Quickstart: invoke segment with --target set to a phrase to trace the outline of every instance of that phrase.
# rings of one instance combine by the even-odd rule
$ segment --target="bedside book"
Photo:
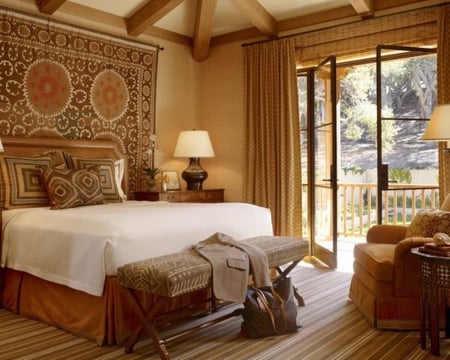
[[[450,257],[450,246],[448,245],[437,245],[433,243],[428,243],[423,246],[419,248],[419,252],[431,255],[447,257]]]

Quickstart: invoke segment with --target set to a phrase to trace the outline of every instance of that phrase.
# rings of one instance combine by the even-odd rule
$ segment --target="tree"
[[[382,118],[429,118],[437,99],[436,82],[436,57],[432,55],[382,62],[382,69],[381,93],[382,101]],[[341,82],[340,101],[342,132],[342,140],[372,142],[375,146],[376,138],[376,71],[375,64],[367,64],[349,69],[346,76]],[[383,152],[387,153],[392,148],[398,132],[405,130],[397,127],[395,121],[383,121]],[[416,126],[415,122],[402,122],[402,126],[412,128]]]

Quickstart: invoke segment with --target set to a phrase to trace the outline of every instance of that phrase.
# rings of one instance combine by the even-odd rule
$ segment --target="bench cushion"
[[[119,284],[128,288],[165,296],[172,297],[193,292],[210,286],[212,270],[211,264],[194,250],[191,249],[171,254],[130,263],[118,268],[117,277]],[[243,241],[259,247],[265,251],[268,257],[269,267],[272,268],[295,261],[301,261],[309,252],[309,242],[297,238],[276,236],[258,236]]]

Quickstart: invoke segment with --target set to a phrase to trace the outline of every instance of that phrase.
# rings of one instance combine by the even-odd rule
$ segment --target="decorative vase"
[[[153,192],[158,190],[157,187],[157,183],[156,179],[149,177],[147,177],[147,183],[148,191]]]
[[[162,192],[166,192],[167,190],[167,182],[163,181],[162,183],[161,181],[161,190]]]

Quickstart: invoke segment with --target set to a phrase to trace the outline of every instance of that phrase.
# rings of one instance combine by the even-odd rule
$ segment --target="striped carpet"
[[[241,318],[235,317],[169,344],[168,349],[173,359],[217,360],[234,359],[238,360],[309,359],[313,360],[330,359],[384,359],[388,360],[405,359],[438,359],[420,348],[418,332],[378,331],[370,327],[367,321],[361,316],[347,296],[351,274],[346,272],[332,271],[302,263],[291,274],[306,302],[306,306],[299,309],[299,322],[302,326],[298,333],[255,340],[245,339],[239,335]],[[0,360],[33,360],[37,359],[54,360],[67,360],[160,359],[155,353],[149,340],[145,339],[139,342],[132,354],[125,354],[121,346],[99,347],[90,341],[74,336],[32,320],[22,318],[0,309]],[[450,359],[450,340],[441,340],[441,359]]]

